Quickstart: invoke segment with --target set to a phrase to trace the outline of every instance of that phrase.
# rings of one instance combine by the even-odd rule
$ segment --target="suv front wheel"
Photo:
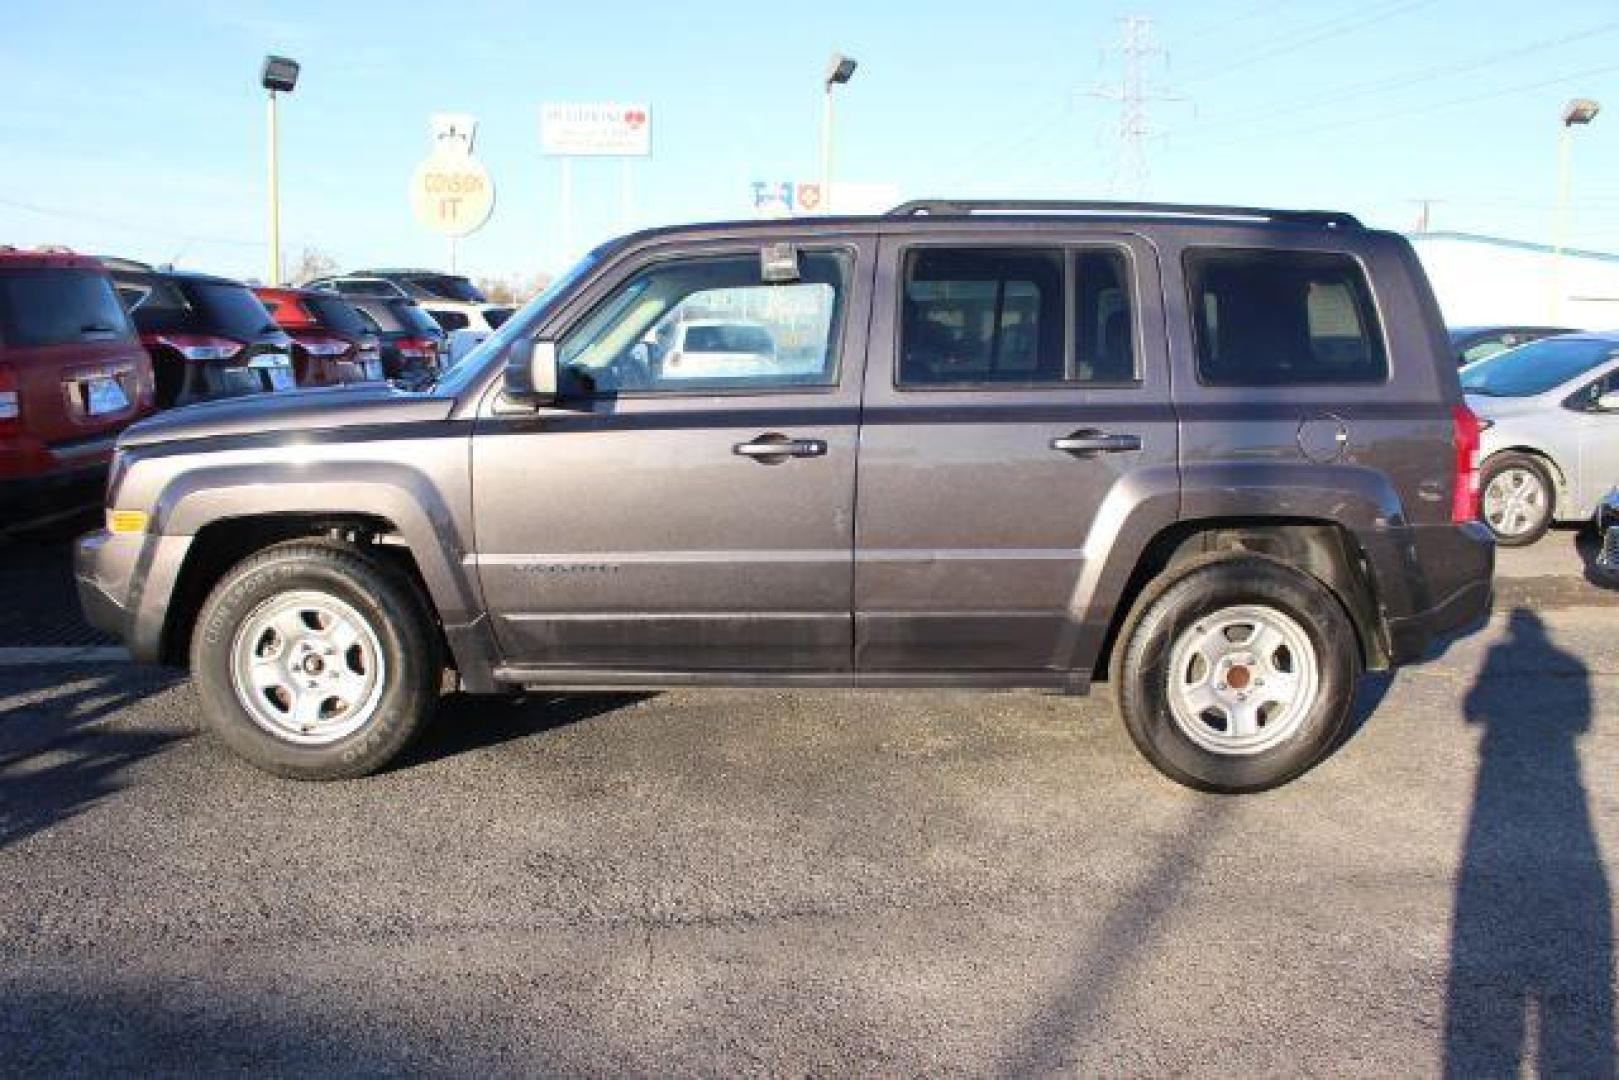
[[[400,571],[344,544],[297,541],[266,548],[230,569],[203,604],[193,637],[190,664],[208,723],[235,752],[264,771],[296,779],[331,780],[359,777],[381,769],[414,738],[435,709],[443,665],[437,638],[415,585]]]
[[[1338,600],[1317,579],[1274,559],[1253,555],[1222,555],[1170,570],[1143,593],[1126,624],[1114,653],[1110,676],[1121,717],[1138,748],[1166,776],[1200,790],[1234,793],[1263,790],[1287,782],[1310,768],[1333,747],[1350,716],[1359,663],[1355,632]]]

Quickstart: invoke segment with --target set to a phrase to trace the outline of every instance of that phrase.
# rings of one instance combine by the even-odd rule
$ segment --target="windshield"
[[[355,310],[342,300],[324,297],[303,297],[301,303],[321,326],[339,333],[358,334],[366,331],[366,327]]]
[[[484,368],[484,358],[502,353],[513,340],[525,333],[533,333],[554,303],[565,296],[598,265],[604,252],[612,245],[608,244],[597,248],[584,256],[567,271],[505,321],[500,328],[442,372],[434,388],[457,394]]]
[[[102,272],[53,269],[0,274],[0,340],[13,347],[45,346],[92,341],[130,339],[134,331],[109,278]]]
[[[186,287],[200,313],[205,317],[208,329],[241,340],[250,340],[266,333],[279,330],[258,298],[245,285],[204,282],[190,282]]]
[[[1468,393],[1501,397],[1527,397],[1544,393],[1576,378],[1609,360],[1619,359],[1619,342],[1600,339],[1568,337],[1543,339],[1484,359],[1463,368],[1460,377],[1463,390]]]
[[[410,283],[435,297],[448,300],[479,303],[487,302],[484,294],[466,278],[453,275],[414,275],[409,278]]]

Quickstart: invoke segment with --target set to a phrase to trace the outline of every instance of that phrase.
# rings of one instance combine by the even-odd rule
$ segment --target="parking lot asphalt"
[[[1502,588],[1524,591],[1480,633],[1366,690],[1359,728],[1333,758],[1285,789],[1240,799],[1198,795],[1165,782],[1138,758],[1105,701],[1025,694],[705,692],[562,696],[510,702],[453,697],[405,765],[363,782],[306,786],[256,774],[199,732],[191,688],[177,675],[113,663],[0,668],[0,1072],[173,1071],[528,1073],[947,1072],[1497,1074],[1527,1069],[1611,1075],[1615,1058],[1612,869],[1619,854],[1619,646],[1607,597],[1581,581],[1591,603],[1538,603],[1532,582],[1569,557],[1551,546],[1503,558]]]

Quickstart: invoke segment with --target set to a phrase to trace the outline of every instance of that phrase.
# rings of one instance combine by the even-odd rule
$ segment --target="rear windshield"
[[[409,301],[391,302],[388,306],[405,330],[437,336],[442,333],[441,327],[425,309]]]
[[[34,347],[98,341],[124,340],[134,337],[131,324],[107,275],[93,271],[41,270],[0,273],[0,341],[11,347]]]
[[[231,337],[246,339],[277,329],[275,324],[260,301],[245,285],[205,282],[187,282],[186,289],[207,322],[209,329],[220,331]]]
[[[1463,367],[1460,378],[1463,390],[1468,393],[1501,397],[1527,397],[1547,392],[1611,360],[1619,359],[1619,342],[1585,338],[1549,338],[1530,343]]]
[[[433,296],[448,300],[481,303],[486,301],[486,297],[466,278],[453,275],[414,275],[406,279],[412,284]]]
[[[342,333],[357,334],[365,332],[366,326],[352,307],[340,299],[323,297],[306,297],[301,298],[301,305],[306,308],[317,323],[326,328]]]

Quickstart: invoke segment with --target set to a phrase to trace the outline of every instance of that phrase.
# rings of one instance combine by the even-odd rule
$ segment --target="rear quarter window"
[[[1195,248],[1187,250],[1185,262],[1200,381],[1207,385],[1248,387],[1382,383],[1389,377],[1387,352],[1370,287],[1360,262],[1347,254],[1297,251]]]
[[[0,342],[15,349],[101,341],[129,340],[134,333],[122,302],[108,277],[95,271],[55,270],[0,272]]]

